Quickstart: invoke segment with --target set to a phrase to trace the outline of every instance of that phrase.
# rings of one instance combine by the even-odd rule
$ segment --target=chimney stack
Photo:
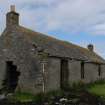
[[[15,25],[19,25],[19,15],[16,11],[15,13],[15,5],[11,5],[10,8],[10,12],[7,13],[6,18],[6,27],[10,27]]]
[[[90,44],[87,46],[88,50],[93,52],[94,50],[94,46],[91,44]]]

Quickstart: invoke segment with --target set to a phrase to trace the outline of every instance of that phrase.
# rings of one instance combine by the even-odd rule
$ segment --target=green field
[[[105,84],[95,84],[91,86],[87,89],[88,91],[89,92],[98,96],[100,96],[105,97]]]

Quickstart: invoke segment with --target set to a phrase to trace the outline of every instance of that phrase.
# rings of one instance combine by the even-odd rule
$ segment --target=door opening
[[[61,78],[60,83],[61,81],[60,86],[61,84],[61,89],[67,89],[68,88],[68,84],[69,74],[68,64],[68,60],[63,59],[62,61],[61,59]]]
[[[17,86],[18,82],[18,78],[20,74],[19,70],[18,72],[17,70],[17,66],[12,63],[14,62],[10,61],[7,61],[6,64],[6,75],[3,85],[4,85],[4,89],[5,87],[7,91],[10,92],[14,92]]]

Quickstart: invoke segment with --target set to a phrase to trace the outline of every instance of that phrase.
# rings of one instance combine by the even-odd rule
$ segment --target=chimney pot
[[[87,46],[88,50],[93,52],[94,50],[94,46],[91,44],[90,44]]]
[[[15,5],[11,5],[10,10],[12,11],[10,12],[15,12]]]

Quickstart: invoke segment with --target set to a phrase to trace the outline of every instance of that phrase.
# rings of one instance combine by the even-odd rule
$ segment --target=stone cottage
[[[39,92],[47,92],[52,90],[63,89],[74,82],[77,82],[82,81],[86,83],[93,82],[100,79],[105,79],[105,60],[95,53],[94,48],[95,47],[91,44],[88,45],[88,48],[83,48],[77,45],[64,41],[56,39],[38,32],[36,32],[26,28],[19,25],[19,14],[15,11],[15,7],[11,5],[11,11],[7,13],[6,18],[6,27],[4,31],[0,37],[0,89],[4,88],[5,87],[12,92],[17,91],[34,93],[35,94]]]

